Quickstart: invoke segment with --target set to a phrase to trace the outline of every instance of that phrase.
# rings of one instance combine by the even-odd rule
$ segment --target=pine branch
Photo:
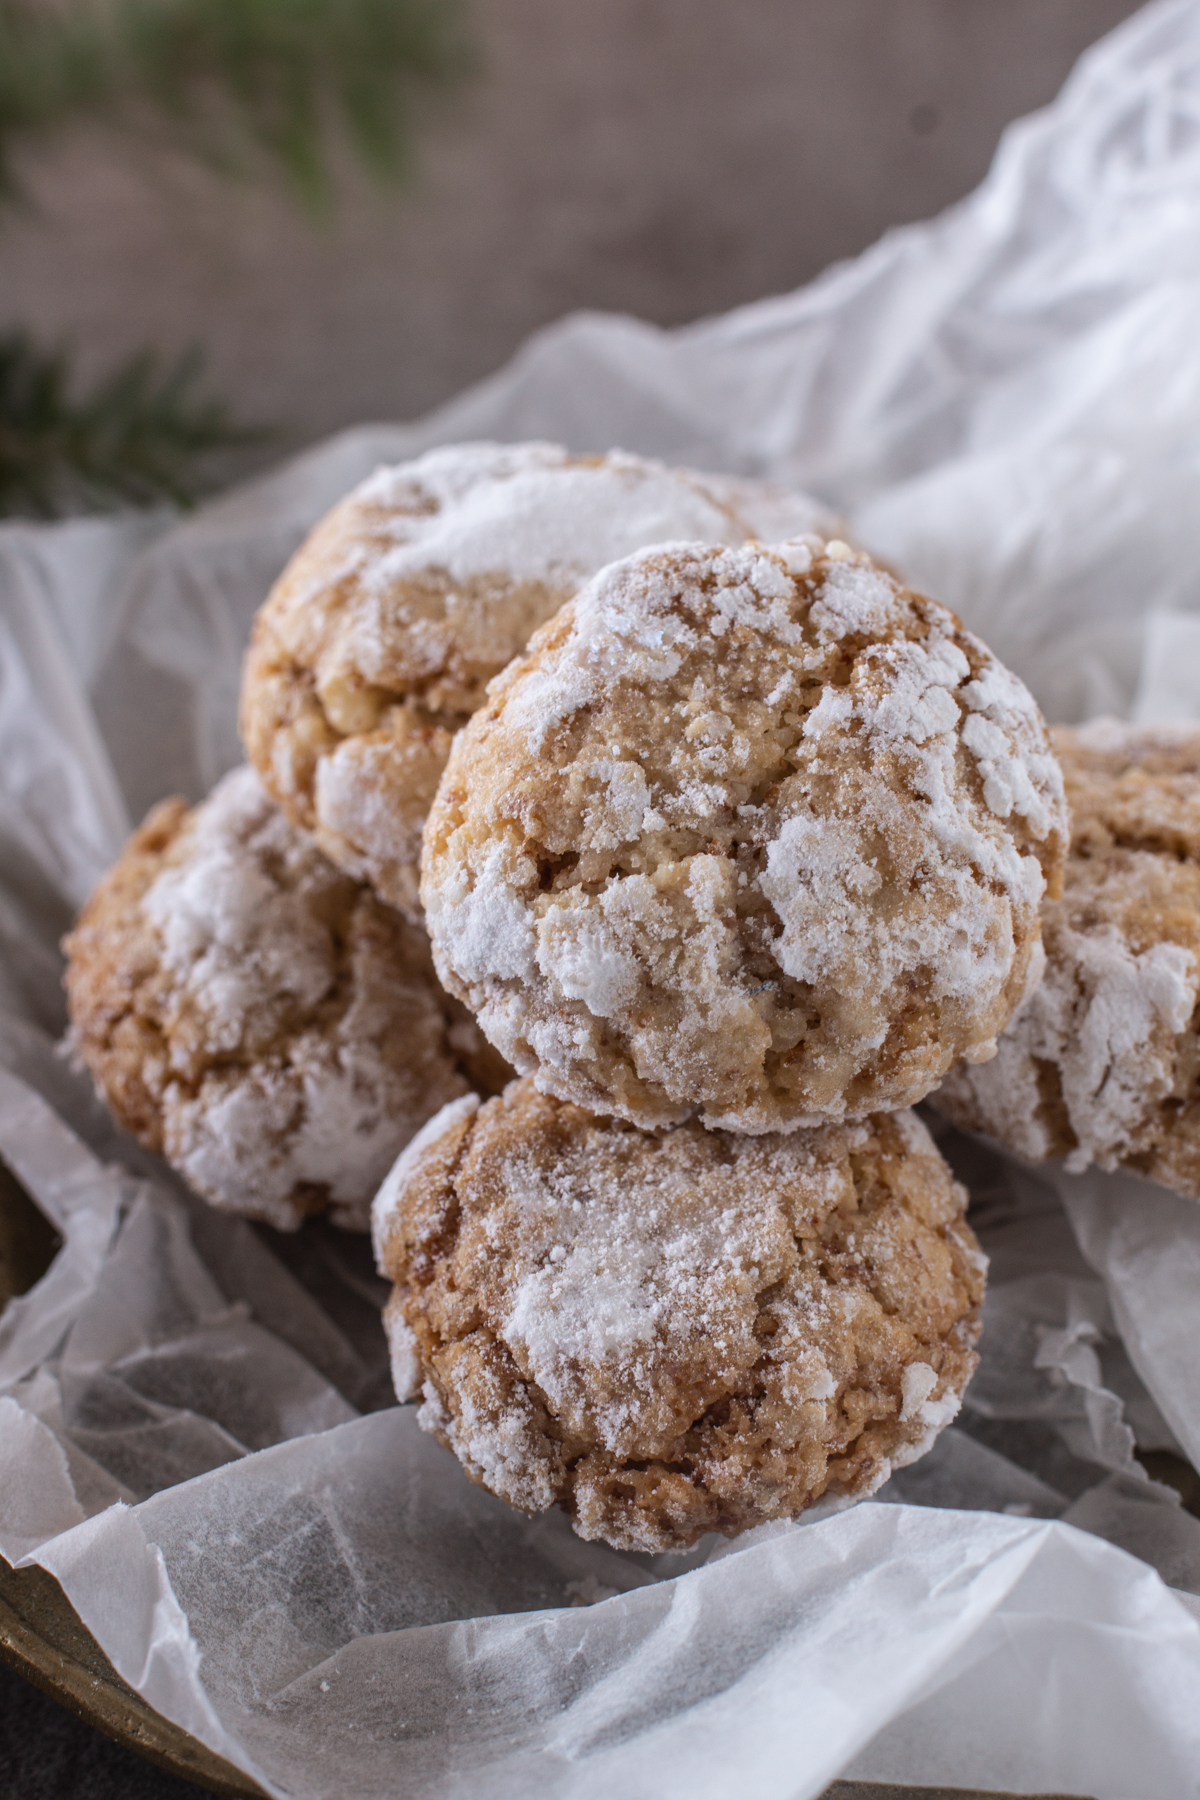
[[[0,192],[14,192],[13,151],[18,142],[87,115],[134,131],[151,124],[156,135],[229,172],[244,172],[264,163],[280,169],[301,199],[319,209],[331,199],[330,147],[340,133],[374,176],[391,179],[404,171],[409,147],[409,109],[418,89],[445,84],[469,71],[471,61],[458,0],[61,0],[0,0]]]
[[[0,201],[19,195],[13,155],[19,145],[88,117],[182,148],[228,174],[279,170],[301,200],[319,211],[331,202],[333,152],[340,137],[380,180],[403,174],[408,154],[411,98],[422,88],[447,83],[473,66],[462,27],[461,0],[0,0]],[[200,359],[193,353],[169,368],[149,353],[135,358],[83,400],[73,397],[66,358],[37,349],[23,333],[0,337],[0,513],[51,517],[71,510],[169,500],[184,505],[197,494],[209,453],[261,440],[263,434],[236,427],[223,407],[199,388]]]
[[[167,501],[187,506],[201,490],[204,461],[214,453],[262,441],[263,433],[234,425],[223,405],[200,389],[201,357],[193,350],[169,366],[148,353],[137,355],[83,399],[73,399],[67,357],[38,350],[23,333],[0,337],[0,515],[50,518],[70,512]]]

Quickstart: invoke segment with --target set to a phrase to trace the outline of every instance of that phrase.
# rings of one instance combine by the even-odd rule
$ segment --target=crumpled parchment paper
[[[54,1047],[63,1023],[57,939],[135,818],[166,791],[197,797],[235,761],[238,661],[255,607],[309,524],[375,464],[464,436],[545,437],[800,481],[849,514],[857,534],[962,613],[1031,684],[1050,717],[1200,718],[1200,0],[1158,0],[1085,57],[1054,106],[1008,131],[984,187],[937,221],[899,231],[802,291],[670,334],[623,318],[575,317],[537,336],[506,370],[419,425],[351,431],[185,520],[122,518],[0,528],[0,1153],[63,1239],[45,1279],[0,1317],[0,1550],[51,1568],[121,1673],[151,1702],[282,1797],[475,1796],[811,1797],[835,1775],[1149,1799],[1200,1793],[1200,1523],[1145,1472],[1134,1450],[1175,1449],[1200,1462],[1200,1206],[1132,1177],[1027,1170],[940,1126],[993,1263],[981,1365],[957,1424],[872,1502],[675,1558],[626,1556],[577,1540],[558,1516],[529,1521],[480,1491],[389,1397],[377,1282],[363,1244],[317,1224],[290,1240],[210,1212],[119,1132]]]

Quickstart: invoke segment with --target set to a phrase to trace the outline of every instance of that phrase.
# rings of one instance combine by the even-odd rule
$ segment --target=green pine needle
[[[50,518],[77,511],[159,503],[190,504],[202,489],[205,460],[215,453],[261,441],[263,434],[234,424],[223,405],[199,387],[202,370],[200,354],[191,350],[169,365],[149,353],[138,354],[81,400],[72,396],[67,357],[37,349],[22,332],[0,337],[0,515]]]
[[[17,199],[16,149],[79,119],[92,118],[182,149],[228,175],[280,171],[298,197],[316,212],[330,208],[338,139],[379,179],[395,178],[407,167],[412,96],[465,74],[474,64],[462,26],[461,0],[0,0],[0,201]],[[200,359],[193,351],[168,367],[151,353],[140,354],[83,400],[73,396],[66,357],[37,348],[23,332],[0,337],[0,514],[46,517],[121,504],[188,503],[200,489],[210,453],[262,440],[263,433],[242,429],[199,387]]]
[[[230,173],[273,164],[311,208],[327,208],[332,194],[330,149],[340,133],[369,172],[384,180],[405,172],[411,100],[417,90],[455,80],[474,66],[457,0],[58,0],[0,0],[0,192],[15,193],[13,153],[18,142],[88,115],[127,128],[152,127],[156,135]]]

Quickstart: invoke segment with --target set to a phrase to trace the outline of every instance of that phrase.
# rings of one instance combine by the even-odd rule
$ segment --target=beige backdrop
[[[573,307],[617,308],[671,324],[792,287],[871,242],[888,224],[929,215],[969,190],[984,173],[1004,123],[1052,97],[1081,49],[1136,9],[1125,0],[475,0],[474,19],[485,57],[482,75],[424,121],[417,178],[406,190],[380,193],[351,178],[336,222],[316,228],[277,189],[233,188],[100,135],[80,136],[32,156],[27,166],[39,211],[0,225],[0,320],[77,344],[83,369],[94,375],[142,344],[206,346],[213,382],[245,418],[278,422],[283,442],[298,443],[350,421],[417,415],[504,360],[529,330]]]

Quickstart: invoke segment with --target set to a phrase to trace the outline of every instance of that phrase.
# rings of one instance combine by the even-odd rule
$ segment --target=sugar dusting
[[[419,923],[418,868],[422,828],[455,732],[483,702],[487,683],[523,650],[531,635],[599,569],[647,544],[694,540],[734,543],[826,526],[827,514],[809,497],[740,478],[703,475],[614,450],[603,456],[576,456],[553,444],[477,444],[440,447],[409,463],[378,470],[320,524],[281,576],[259,615],[243,681],[242,724],[249,755],[293,821],[315,832],[322,850],[345,872],[370,881],[379,896]]]
[[[310,902],[313,892],[332,885],[333,875],[318,852],[295,831],[271,803],[253,770],[242,768],[227,776],[190,820],[186,858],[166,868],[144,894],[142,914],[159,935],[162,966],[175,978],[174,987],[202,1014],[207,1045],[215,1052],[237,1047],[249,1019],[284,996],[309,1009],[319,1004],[332,982],[328,932]],[[175,1054],[182,1061],[187,1052],[181,1044]]]
[[[515,582],[545,581],[572,588],[594,571],[644,545],[679,540],[720,541],[795,532],[823,521],[822,510],[808,498],[721,477],[710,478],[617,451],[595,458],[576,457],[554,444],[534,442],[511,446],[481,443],[439,447],[410,464],[381,469],[356,491],[357,501],[390,514],[394,548],[371,564],[370,583],[382,589],[435,567],[460,584],[499,573]]]
[[[1130,1166],[1187,1194],[1200,1193],[1200,1162],[1194,1105],[1200,965],[1200,731],[1194,724],[1146,727],[1105,718],[1081,727],[1054,730],[1071,810],[1071,846],[1064,894],[1043,906],[1045,972],[1000,1040],[994,1062],[953,1071],[936,1103],[967,1127],[984,1130],[1033,1162],[1064,1155],[1070,1168]]]
[[[448,1107],[391,1177],[375,1211],[383,1271],[398,1281],[387,1317],[401,1378],[412,1390],[414,1353],[424,1372],[420,1422],[449,1445],[482,1484],[529,1511],[568,1498],[577,1531],[629,1548],[678,1548],[714,1525],[725,1530],[794,1514],[822,1491],[870,1492],[891,1465],[919,1453],[956,1410],[970,1366],[983,1275],[961,1216],[965,1201],[921,1124],[909,1115],[768,1139],[705,1132],[693,1124],[646,1135],[540,1098],[526,1081],[469,1117]]]
[[[255,1212],[283,1228],[294,1228],[315,1195],[325,1196],[337,1220],[363,1229],[371,1194],[398,1151],[428,1115],[465,1086],[444,1044],[444,1021],[416,939],[408,956],[372,900],[363,912],[352,887],[270,802],[253,770],[241,769],[226,777],[190,818],[165,867],[142,897],[141,914],[154,935],[165,984],[160,995],[168,1057],[162,1096],[165,1153],[195,1188],[218,1204]]]
[[[1138,950],[1131,941],[1126,920],[1143,887],[1155,902],[1155,857],[1128,852],[1116,867],[1075,863],[1066,897],[1046,908],[1047,963],[1044,975],[999,1041],[997,1057],[980,1067],[956,1070],[943,1103],[954,1117],[957,1092],[977,1123],[1016,1153],[1036,1162],[1062,1152],[1055,1121],[1045,1115],[1039,1071],[1053,1068],[1057,1095],[1075,1142],[1066,1163],[1076,1173],[1093,1163],[1109,1169],[1142,1149],[1159,1105],[1177,1089],[1182,1035],[1189,1032],[1200,992],[1200,963],[1192,949],[1164,940]]]
[[[586,1422],[605,1449],[618,1456],[637,1455],[660,1432],[674,1395],[660,1392],[672,1366],[703,1356],[743,1368],[755,1352],[753,1329],[761,1288],[780,1277],[795,1254],[785,1218],[763,1189],[736,1192],[715,1208],[689,1167],[670,1164],[627,1186],[577,1162],[547,1171],[511,1162],[500,1177],[521,1197],[522,1273],[516,1281],[502,1331],[519,1367],[545,1394],[555,1415],[577,1429]]]
[[[555,838],[581,850],[576,878],[540,886],[537,848],[506,818],[467,851],[430,859],[424,899],[442,979],[468,991],[485,1027],[519,1068],[533,1055],[550,1091],[651,1123],[655,1102],[636,1084],[652,1066],[670,1108],[691,1099],[686,1074],[668,1072],[672,1053],[721,1061],[720,1038],[740,1040],[759,1067],[812,1029],[813,1013],[854,1043],[853,1062],[834,1051],[826,1027],[806,1106],[793,1098],[785,1114],[765,1093],[766,1073],[753,1100],[706,1094],[706,1123],[759,1132],[838,1115],[854,1075],[885,1043],[914,986],[964,1052],[985,1053],[1020,996],[1045,882],[1040,845],[1053,865],[1066,831],[1061,777],[1032,697],[944,608],[914,598],[866,559],[809,538],[773,548],[678,545],[637,553],[601,572],[559,618],[551,652],[538,646],[493,684],[488,734],[537,793],[539,780],[563,782]],[[863,1098],[860,1109],[913,1102],[945,1072],[946,1061]],[[613,1026],[628,1034],[637,1081],[613,1082],[588,1072],[611,1054]],[[555,740],[583,738],[562,771],[537,775]],[[669,1015],[654,1046],[644,1023],[664,994]],[[524,1009],[502,984],[535,980],[537,991]],[[780,976],[805,988],[785,1021]],[[766,902],[777,930],[740,922],[761,917]],[[556,801],[527,802],[536,818]]]
[[[382,1270],[386,1241],[395,1223],[402,1198],[426,1151],[443,1140],[474,1115],[481,1102],[476,1093],[468,1093],[448,1102],[427,1120],[398,1156],[374,1196],[371,1208],[371,1222],[373,1249],[377,1266]]]

